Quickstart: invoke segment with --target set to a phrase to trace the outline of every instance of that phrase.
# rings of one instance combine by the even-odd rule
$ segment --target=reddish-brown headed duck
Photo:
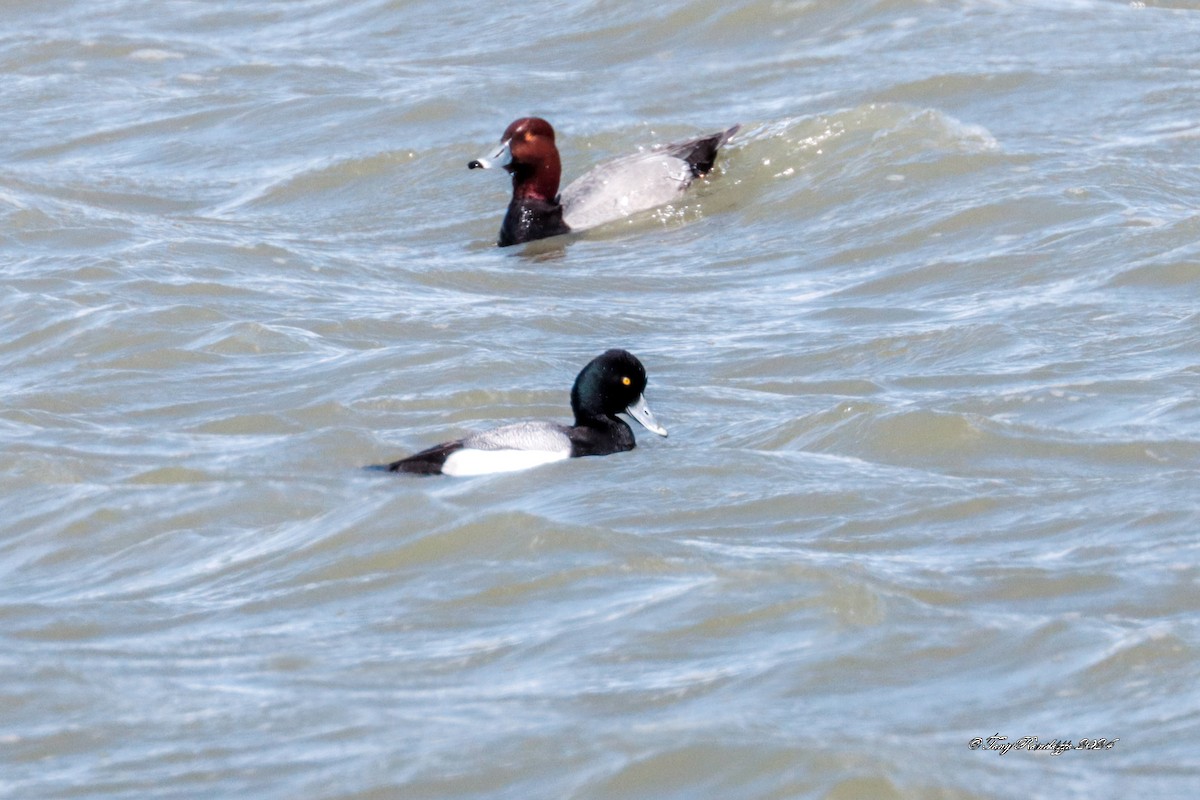
[[[567,186],[560,194],[561,163],[552,126],[539,117],[525,117],[512,122],[504,132],[499,149],[489,156],[468,162],[471,169],[502,167],[512,175],[513,195],[500,231],[498,246],[506,246],[590,228],[677,200],[696,178],[704,176],[712,169],[718,149],[740,128],[736,125],[724,131],[658,147],[601,164]]]

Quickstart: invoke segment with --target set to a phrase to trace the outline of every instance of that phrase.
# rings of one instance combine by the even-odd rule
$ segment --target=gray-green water
[[[0,53],[0,790],[4,798],[871,798],[1190,797],[1199,783],[1200,277],[1200,3],[1032,2],[469,3],[465,2],[6,2]],[[492,248],[508,193],[503,177],[464,168],[525,113],[555,122],[569,179],[605,156],[742,122],[714,177],[684,203],[555,247]],[[567,417],[569,384],[584,362],[608,347],[628,347],[649,369],[648,398],[670,439],[639,433],[637,451],[482,479],[403,479],[358,469],[500,421]],[[1108,750],[1060,753],[970,749],[971,738],[1120,739]]]

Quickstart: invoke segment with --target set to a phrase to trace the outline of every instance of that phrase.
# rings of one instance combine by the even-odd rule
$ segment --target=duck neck
[[[556,204],[561,176],[561,163],[557,152],[550,152],[533,164],[517,163],[512,171],[514,199],[533,199]]]
[[[632,430],[623,420],[611,415],[577,415],[571,437],[572,441],[572,452],[573,456],[606,455],[631,450],[636,446]]]

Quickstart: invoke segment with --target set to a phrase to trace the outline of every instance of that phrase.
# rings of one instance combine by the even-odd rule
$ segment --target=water
[[[1191,797],[1197,784],[1200,416],[1200,110],[1195,95],[1200,3],[1035,2],[641,3],[170,2],[7,3],[0,39],[0,391],[0,796],[16,798],[400,798],[535,797],[776,798]],[[466,171],[515,116],[540,113],[557,125],[568,180],[601,158],[742,122],[714,177],[682,204],[557,245],[494,249],[507,191],[502,176]],[[670,439],[640,433],[637,451],[482,479],[405,479],[359,470],[490,423],[568,416],[567,389],[584,362],[615,345],[635,352],[649,369],[648,398]],[[1051,753],[969,747],[990,736],[1120,740],[1109,749]]]

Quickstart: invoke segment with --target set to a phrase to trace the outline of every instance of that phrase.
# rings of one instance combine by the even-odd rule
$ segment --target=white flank
[[[522,450],[486,450],[462,449],[452,453],[446,458],[442,470],[443,474],[454,476],[472,476],[523,470],[544,464],[569,458],[569,453],[560,451]]]

